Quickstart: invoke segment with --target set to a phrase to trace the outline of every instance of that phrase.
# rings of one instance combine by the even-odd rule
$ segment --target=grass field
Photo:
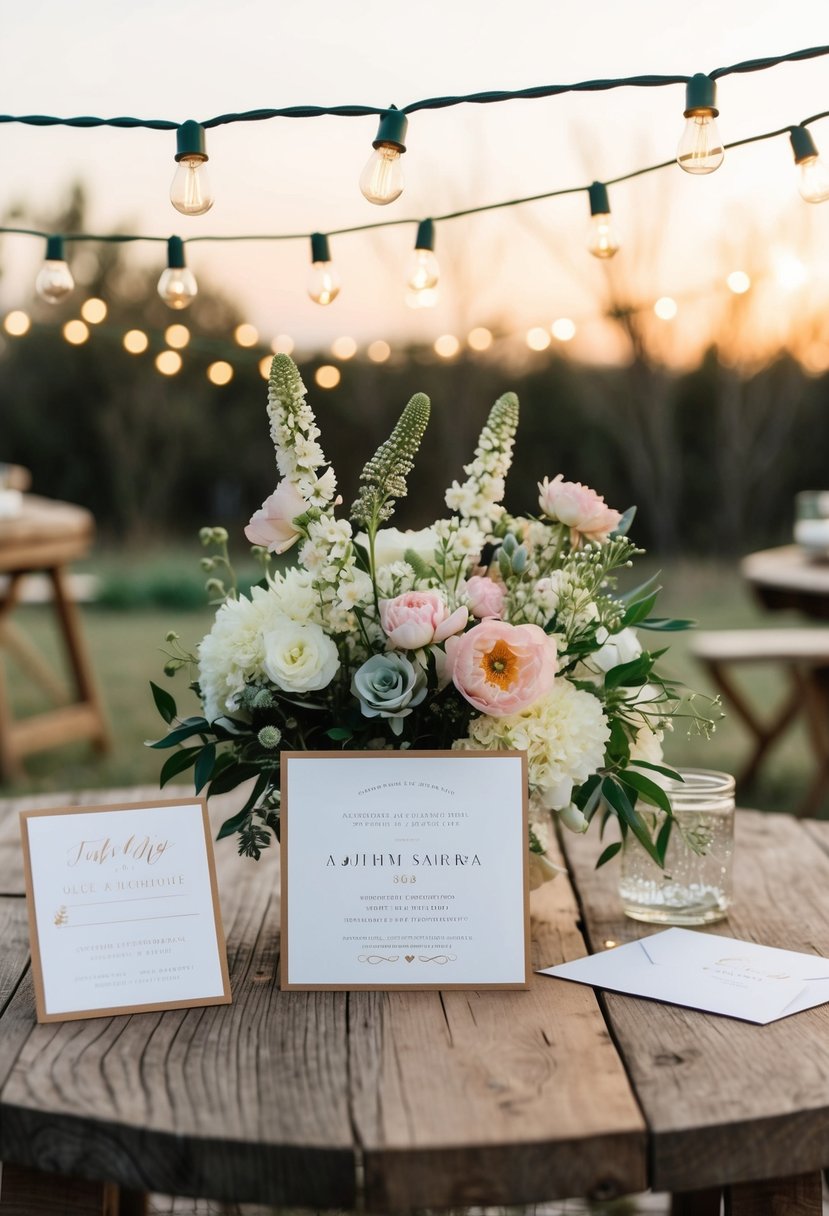
[[[156,738],[163,728],[150,696],[149,683],[151,679],[173,690],[184,713],[197,709],[182,676],[172,682],[162,675],[164,636],[171,628],[180,634],[183,645],[194,647],[212,623],[212,609],[190,607],[199,602],[197,562],[191,549],[186,555],[175,552],[145,562],[117,555],[102,559],[90,568],[103,576],[106,602],[122,607],[93,605],[83,608],[84,627],[114,734],[114,749],[108,757],[96,757],[86,745],[78,744],[33,756],[26,762],[26,777],[2,788],[5,795],[156,782],[160,755],[144,747],[145,740]],[[681,563],[663,571],[664,590],[659,603],[660,613],[694,617],[701,628],[804,623],[799,617],[777,614],[772,618],[754,604],[735,567],[697,563]],[[741,803],[771,810],[792,810],[802,797],[815,768],[803,726],[791,730],[771,754],[756,789],[738,791]],[[749,744],[744,728],[727,716],[710,741],[687,735],[680,722],[664,747],[668,762],[738,771]],[[57,665],[59,658],[50,610],[31,605],[17,611],[15,618]],[[689,634],[676,634],[666,659],[668,671],[701,692],[712,692],[688,650]],[[785,692],[781,674],[773,669],[755,670],[746,683],[755,704],[768,707]],[[42,695],[25,674],[8,663],[16,714],[23,715],[46,705]],[[170,607],[154,607],[152,601],[170,602]]]

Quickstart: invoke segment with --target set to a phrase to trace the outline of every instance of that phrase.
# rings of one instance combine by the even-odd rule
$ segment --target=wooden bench
[[[801,713],[805,714],[812,744],[818,763],[818,772],[797,812],[802,815],[815,813],[829,781],[829,725],[826,721],[826,702],[823,684],[829,677],[829,628],[769,628],[704,631],[694,635],[690,651],[704,666],[727,703],[748,728],[753,740],[752,752],[738,777],[738,787],[748,785],[754,780],[769,749]],[[735,681],[731,669],[761,664],[773,664],[784,669],[790,683],[789,694],[769,717],[761,716]]]
[[[94,521],[90,512],[80,507],[25,494],[21,514],[0,520],[0,595],[0,651],[12,655],[18,665],[58,703],[58,707],[17,720],[13,716],[2,652],[0,656],[0,781],[20,776],[22,758],[29,754],[79,739],[89,739],[100,752],[109,748],[109,731],[83,638],[78,613],[67,582],[67,565],[87,555],[94,535]],[[50,584],[57,625],[74,684],[74,692],[67,692],[63,682],[10,617],[19,602],[26,575],[43,571]]]

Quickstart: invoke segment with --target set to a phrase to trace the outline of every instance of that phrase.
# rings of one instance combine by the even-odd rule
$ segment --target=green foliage
[[[391,517],[396,499],[404,498],[407,492],[406,477],[413,467],[413,462],[429,420],[430,400],[424,394],[418,393],[411,398],[390,436],[378,449],[365,466],[360,476],[361,490],[351,509],[351,517],[358,523],[362,523],[372,536],[378,525]]]

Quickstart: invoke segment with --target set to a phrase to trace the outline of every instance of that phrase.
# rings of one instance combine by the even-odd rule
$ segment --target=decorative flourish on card
[[[68,913],[67,908],[63,905],[61,905],[56,912],[54,916],[54,924],[57,926],[62,926],[68,924]]]
[[[399,955],[389,956],[385,956],[377,954],[372,954],[368,955],[362,955],[358,956],[358,962],[365,963],[372,965],[377,965],[383,962],[393,963],[399,961]]]
[[[448,963],[456,961],[457,956],[441,954],[433,956],[419,956],[419,961],[426,963],[436,963],[440,965],[445,965]]]

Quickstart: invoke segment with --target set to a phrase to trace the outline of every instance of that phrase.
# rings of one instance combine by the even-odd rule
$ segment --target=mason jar
[[[633,919],[665,925],[689,926],[709,923],[725,918],[732,901],[732,865],[735,803],[735,784],[733,776],[715,771],[688,769],[679,771],[683,780],[660,779],[673,807],[673,822],[663,868],[657,865],[629,830],[622,850],[619,888],[625,914]],[[655,836],[665,822],[665,812],[645,807],[640,800],[636,807]]]

